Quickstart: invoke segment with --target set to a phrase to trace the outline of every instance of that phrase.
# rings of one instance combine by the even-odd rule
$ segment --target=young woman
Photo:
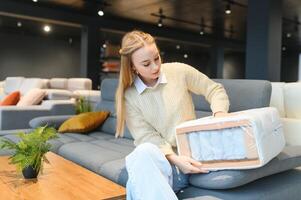
[[[229,104],[228,97],[224,89],[221,84],[216,83],[200,72],[192,67],[182,63],[167,63],[161,64],[161,60],[159,52],[154,39],[151,35],[140,31],[133,31],[128,33],[123,37],[120,51],[121,57],[121,66],[119,84],[116,95],[117,126],[116,131],[116,136],[122,136],[125,124],[126,124],[133,137],[136,148],[133,152],[126,157],[126,167],[128,172],[127,193],[127,199],[141,199],[145,200],[149,199],[172,200],[177,198],[175,193],[188,185],[188,174],[195,173],[207,173],[202,168],[202,164],[189,157],[177,155],[177,150],[175,136],[175,126],[185,121],[195,119],[195,113],[191,92],[200,95],[204,95],[209,102],[214,116],[223,116],[228,112]]]

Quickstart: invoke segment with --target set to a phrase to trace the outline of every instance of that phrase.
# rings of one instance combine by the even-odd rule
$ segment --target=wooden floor
[[[14,165],[8,164],[8,157],[4,156],[0,156],[0,200],[52,200],[77,200],[120,199],[125,199],[125,188],[80,166],[61,157],[53,153],[50,152],[46,154],[51,164],[44,164],[44,173],[39,175],[38,179],[34,180],[25,180],[21,174],[16,172]]]

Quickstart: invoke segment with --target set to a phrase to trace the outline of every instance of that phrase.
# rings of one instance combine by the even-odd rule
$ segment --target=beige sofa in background
[[[92,81],[87,78],[55,78],[47,79],[18,77],[7,77],[2,85],[3,91],[0,100],[5,96],[15,91],[20,91],[22,96],[26,95],[31,89],[42,89],[46,91],[46,95],[39,105],[25,106],[0,106],[0,130],[23,129],[28,127],[28,123],[31,119],[39,116],[58,115],[64,115],[75,114],[75,104],[77,99],[82,96],[85,99],[90,102],[93,110],[95,108],[97,103],[100,99],[100,91],[92,90]]]

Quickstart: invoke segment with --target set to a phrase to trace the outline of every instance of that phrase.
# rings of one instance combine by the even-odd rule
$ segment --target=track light
[[[291,33],[287,33],[286,36],[288,38],[292,37],[291,36]]]
[[[105,11],[106,7],[110,6],[112,5],[108,3],[104,0],[97,0],[99,1],[95,0],[91,1],[89,0],[89,1],[87,0],[87,3],[91,3],[91,8],[92,6],[96,7],[97,14],[102,17],[103,16],[105,15]]]
[[[229,13],[230,15],[232,11],[231,10],[231,6],[230,2],[228,2],[225,9],[225,13],[229,15]]]
[[[204,23],[204,19],[202,16],[201,20],[200,29],[200,33],[199,31],[200,35],[204,35],[205,32],[204,27],[205,27]]]
[[[159,16],[158,25],[157,23],[158,27],[162,27],[163,25],[163,9],[161,8],[159,8]]]
[[[163,22],[161,17],[160,19],[159,17],[158,24],[157,23],[158,27],[162,27],[163,26]]]
[[[47,33],[51,31],[51,26],[47,25],[46,24],[43,28],[43,30]]]
[[[99,16],[104,16],[104,14],[103,10],[99,10],[98,13]]]

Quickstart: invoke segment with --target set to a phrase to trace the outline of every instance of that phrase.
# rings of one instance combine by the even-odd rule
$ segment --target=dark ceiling
[[[231,14],[225,14],[225,8],[227,4],[227,0],[109,0],[105,1],[101,0],[39,0],[36,3],[31,0],[10,0],[12,1],[26,3],[38,6],[43,6],[63,10],[67,12],[74,12],[92,16],[97,16],[97,12],[100,7],[104,7],[105,14],[103,18],[113,16],[150,23],[157,24],[159,18],[151,14],[159,14],[159,8],[163,9],[163,15],[167,17],[163,21],[163,26],[178,28],[191,31],[200,32],[200,24],[203,24],[205,34],[234,39],[234,40],[245,41],[246,36],[247,12],[248,0],[233,0],[234,4],[231,4]],[[296,21],[301,22],[301,0],[283,0],[283,44],[290,46],[301,46],[301,24],[297,25]],[[10,22],[5,22],[2,17],[2,24]],[[167,18],[174,18],[178,20],[172,20]]]

